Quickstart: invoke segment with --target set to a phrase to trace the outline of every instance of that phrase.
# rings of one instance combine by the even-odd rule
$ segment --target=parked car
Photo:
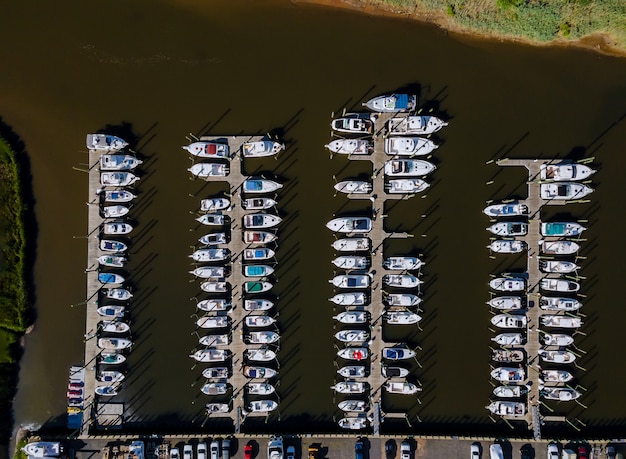
[[[244,459],[254,459],[252,458],[253,454],[253,447],[251,443],[247,443],[244,448]]]
[[[174,448],[170,449],[170,459],[180,459],[180,450],[177,448]]]
[[[395,440],[391,439],[389,439],[385,444],[385,451],[386,459],[395,459],[396,455],[396,444]]]
[[[616,459],[616,451],[615,447],[609,445],[609,446],[606,447],[606,455],[608,459]]]
[[[207,444],[203,442],[199,442],[196,449],[197,451],[197,459],[207,459]]]
[[[210,459],[219,459],[219,451],[220,453],[219,446],[219,441],[217,440],[213,440],[210,445]]]
[[[401,444],[400,451],[401,459],[411,459],[412,450],[411,445],[408,441],[404,440]]]
[[[189,444],[185,444],[183,448],[183,459],[193,459],[193,449],[192,445]]]
[[[547,459],[559,459],[559,450],[558,445],[554,443],[550,443],[548,446],[547,451]]]
[[[470,459],[480,459],[481,457],[481,444],[478,442],[473,442],[470,448]]]
[[[588,451],[586,446],[582,445],[583,446],[579,446],[578,451],[578,459],[587,459],[589,458]]]
[[[533,447],[529,444],[524,444],[520,449],[520,458],[523,459],[532,459],[535,457]]]
[[[230,440],[225,438],[222,442],[221,449],[221,455],[222,459],[230,459]]]
[[[295,459],[295,447],[293,446],[288,446],[286,450],[286,459]]]
[[[308,448],[308,459],[317,459],[319,453],[319,449],[318,446],[314,445],[310,445]]]
[[[499,444],[493,444],[491,445],[490,446],[490,459],[504,459],[504,456],[502,446]]]
[[[272,437],[268,443],[268,448],[267,459],[283,459],[284,455],[283,448],[283,444],[282,437]]]
[[[355,459],[364,459],[364,443],[362,439],[358,439],[355,444]]]

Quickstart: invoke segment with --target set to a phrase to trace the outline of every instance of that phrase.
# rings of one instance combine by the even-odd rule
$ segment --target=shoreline
[[[483,33],[458,25],[444,12],[431,12],[417,9],[411,10],[387,6],[375,0],[290,0],[295,4],[313,4],[361,12],[369,15],[401,18],[436,26],[447,33],[451,33],[468,38],[519,44],[540,48],[568,48],[583,49],[595,52],[602,55],[622,58],[626,57],[626,50],[614,46],[614,40],[607,34],[597,34],[589,35],[577,40],[552,40],[548,42],[540,42],[522,37],[509,36],[492,33]]]

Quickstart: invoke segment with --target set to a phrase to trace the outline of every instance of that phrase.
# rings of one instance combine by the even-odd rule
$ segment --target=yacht
[[[131,155],[102,154],[99,159],[100,171],[131,171],[143,163],[144,162]]]
[[[205,383],[201,388],[201,392],[207,395],[222,395],[227,393],[231,386],[227,383]]]
[[[525,370],[521,367],[499,367],[492,370],[490,374],[492,378],[498,381],[505,382],[518,382],[526,380],[526,375]]]
[[[386,378],[400,377],[401,378],[408,376],[409,372],[406,368],[401,367],[397,366],[391,366],[383,364],[381,367],[381,375]]]
[[[108,255],[103,255],[98,258],[98,263],[103,266],[116,267],[123,267],[128,259],[124,256]]]
[[[121,288],[104,288],[100,290],[106,298],[112,299],[120,301],[126,301],[132,298],[133,294],[129,290]]]
[[[129,186],[137,182],[140,178],[134,174],[130,172],[102,172],[100,175],[100,183],[102,186],[121,187]]]
[[[122,363],[126,361],[126,357],[120,353],[114,352],[100,351],[99,356],[98,363],[102,365],[117,365]]]
[[[199,262],[204,262],[223,261],[227,259],[230,254],[229,249],[217,248],[205,248],[194,251],[190,256],[194,261]]]
[[[365,413],[368,408],[368,403],[362,400],[352,400],[348,399],[343,401],[338,404],[339,409],[345,412],[350,412]]]
[[[338,382],[330,388],[339,393],[348,394],[360,394],[364,393],[368,388],[368,384],[364,382],[350,381],[346,381],[342,382]]]
[[[259,395],[269,395],[275,392],[275,387],[269,383],[251,382],[244,386],[244,387],[248,394]]]
[[[224,281],[207,281],[201,283],[200,286],[201,290],[208,293],[224,293],[229,291],[231,287],[229,283]]]
[[[581,267],[570,261],[550,260],[552,261],[540,261],[539,266],[541,270],[546,273],[559,273],[564,274],[571,273],[577,271]]]
[[[421,268],[425,264],[418,258],[414,257],[398,256],[386,258],[383,262],[383,267],[390,270],[416,270]]]
[[[574,317],[567,315],[542,315],[540,318],[541,324],[548,327],[565,328],[578,328],[582,326],[582,319],[579,317]]]
[[[134,229],[132,225],[122,221],[112,221],[110,222],[105,222],[102,226],[102,230],[104,234],[109,235],[122,235],[129,234]]]
[[[542,380],[547,383],[563,383],[571,381],[574,377],[571,373],[565,370],[542,370],[540,375]]]
[[[211,414],[218,413],[228,413],[230,410],[230,406],[225,403],[208,403],[205,405],[206,409],[207,416]],[[200,455],[201,447],[201,443],[198,443],[198,459],[202,459]],[[203,458],[206,459],[206,454]]]
[[[494,414],[502,416],[513,417],[523,417],[526,413],[526,406],[523,402],[503,401],[494,401],[487,406],[487,409]]]
[[[189,356],[199,362],[209,363],[212,362],[223,362],[227,360],[231,355],[229,350],[225,349],[219,349],[211,348],[207,349],[200,349]]]
[[[522,298],[518,296],[497,296],[486,302],[488,305],[494,308],[503,310],[512,309],[522,309]]]
[[[339,427],[350,430],[361,430],[366,428],[368,422],[366,417],[344,417],[338,421]]]
[[[571,222],[549,222],[547,223],[541,223],[540,229],[542,237],[543,236],[570,237],[575,236],[579,236],[586,228],[581,225],[577,223]]]
[[[369,354],[368,348],[364,347],[347,347],[342,349],[337,352],[337,355],[342,358],[348,360],[353,360],[360,361],[368,358]]]
[[[217,232],[215,233],[210,233],[203,236],[199,238],[199,242],[204,245],[213,245],[226,244],[227,242],[226,233],[222,232]]]
[[[483,211],[487,216],[492,217],[522,216],[528,214],[528,208],[525,204],[521,204],[515,201],[508,203],[503,203],[490,205],[486,207]]]
[[[264,140],[256,141],[244,142],[242,146],[242,153],[244,157],[263,157],[272,156],[285,149],[285,145],[279,142],[266,139]]]
[[[276,191],[283,187],[283,185],[271,180],[253,177],[253,178],[246,179],[243,183],[242,190],[244,193],[251,194],[257,194],[268,193]]]
[[[231,304],[228,300],[219,298],[210,298],[212,299],[207,299],[199,301],[196,306],[199,309],[207,312],[224,311],[228,310],[231,306]]]
[[[132,346],[132,342],[128,339],[120,338],[98,338],[97,344],[100,349],[109,350],[121,350],[126,349]]]
[[[245,277],[266,277],[270,275],[274,272],[274,267],[267,265],[244,265],[243,269],[243,273]]]
[[[492,252],[509,254],[514,253],[519,253],[523,251],[527,248],[526,242],[518,240],[494,240],[488,247]]]
[[[572,293],[576,292],[580,290],[580,284],[574,281],[558,278],[545,278],[540,281],[540,289],[553,292],[567,292]]]
[[[383,95],[375,97],[363,103],[363,106],[374,112],[381,113],[386,113],[409,112],[415,110],[417,107],[417,95],[409,94],[397,94],[393,94]]]
[[[346,378],[366,377],[366,370],[365,366],[360,366],[350,365],[348,366],[344,366],[337,370],[337,373]]]
[[[274,286],[270,282],[262,281],[246,281],[243,286],[246,293],[263,293],[269,291]]]
[[[275,319],[269,316],[265,315],[247,315],[244,322],[246,326],[252,328],[256,328],[267,327],[275,323],[276,321]]]
[[[384,175],[391,177],[416,176],[424,176],[429,174],[435,170],[436,166],[428,161],[413,159],[398,159],[396,160],[390,160],[385,162],[384,167]]]
[[[526,387],[517,385],[502,385],[494,388],[493,391],[494,396],[501,398],[518,398],[522,396],[527,391]]]
[[[116,320],[111,321],[103,321],[98,323],[98,328],[100,332],[107,333],[122,334],[126,333],[130,331],[130,325],[124,322]]]
[[[585,180],[592,175],[596,171],[585,165],[565,162],[554,164],[542,164],[540,167],[540,176],[541,180],[564,181],[580,181]]]
[[[277,375],[277,371],[271,368],[258,366],[251,366],[245,365],[242,371],[245,376],[252,379],[268,379],[273,377]]]
[[[336,250],[340,252],[352,252],[369,251],[371,247],[371,241],[369,238],[359,237],[355,237],[353,238],[348,238],[338,239],[332,243],[332,247]]]
[[[274,305],[272,301],[265,299],[245,299],[244,302],[244,309],[247,311],[266,311],[272,309]]]
[[[427,116],[411,115],[413,116],[391,118],[387,123],[388,131],[390,135],[421,135],[430,134],[438,131],[447,125],[448,123],[435,116]]]
[[[348,255],[346,256],[340,256],[332,260],[332,263],[338,268],[349,270],[363,270],[367,269],[369,265],[369,261],[367,257],[363,256],[358,256]]]
[[[327,228],[334,232],[345,233],[366,233],[370,231],[372,227],[372,220],[367,217],[342,217],[340,218],[336,218],[330,221],[326,225]]]
[[[489,283],[489,285],[493,290],[509,292],[523,291],[526,287],[526,279],[519,277],[499,277],[492,279]]]
[[[243,250],[243,259],[246,261],[252,261],[269,260],[275,256],[275,251],[269,248],[261,247],[257,248],[251,248]]]
[[[247,360],[255,362],[265,362],[275,360],[277,356],[275,352],[269,349],[263,348],[256,349],[248,349],[244,352],[244,356]]]
[[[368,332],[363,330],[341,330],[334,334],[335,338],[340,341],[346,343],[363,343],[368,341],[370,336]]]
[[[56,457],[61,455],[63,451],[63,448],[59,442],[40,441],[38,442],[31,442],[22,447],[21,450],[28,456],[35,458]]]
[[[99,243],[100,250],[107,252],[114,252],[112,253],[125,252],[128,248],[128,246],[122,242],[113,240],[103,239]]]
[[[247,406],[248,411],[258,413],[268,413],[275,410],[278,406],[278,402],[271,400],[258,400],[254,401],[251,401]]]
[[[371,115],[360,113],[348,113],[341,117],[332,120],[331,127],[334,131],[351,134],[371,134],[373,131],[374,123]]]
[[[391,179],[386,182],[385,186],[387,193],[393,194],[418,193],[423,191],[430,187],[429,183],[422,179],[416,178],[409,178],[405,179]]]
[[[487,228],[487,230],[494,234],[498,236],[525,236],[528,232],[528,224],[523,222],[497,222]]]
[[[200,210],[203,212],[215,212],[229,209],[231,204],[229,199],[225,198],[211,198],[207,199],[202,199],[200,202]]]
[[[498,344],[502,346],[511,346],[522,345],[524,342],[524,336],[520,333],[503,333],[495,336],[492,340]]]
[[[421,303],[422,299],[416,295],[412,294],[389,294],[383,293],[383,298],[388,306],[398,306],[409,307],[417,305]]]
[[[545,254],[554,255],[568,255],[576,253],[580,249],[580,245],[574,241],[562,240],[557,240],[555,241],[546,241],[540,242],[540,247],[541,251]]]
[[[102,385],[104,386],[99,386],[95,387],[95,394],[101,396],[114,396],[118,394],[118,388],[113,386],[107,385]]]
[[[354,139],[347,138],[341,139],[334,140],[324,146],[329,150],[334,153],[352,155],[367,155],[372,153],[374,149],[373,144],[370,140],[364,139]]]
[[[544,387],[540,392],[541,396],[549,400],[565,401],[569,401],[578,399],[582,394],[574,389],[567,387]]]
[[[368,182],[364,181],[352,180],[348,180],[339,182],[334,185],[334,189],[339,192],[347,194],[369,194],[372,190],[372,184]]]
[[[227,327],[231,324],[228,316],[205,316],[198,319],[196,323],[198,327],[207,329],[212,328],[222,328]]]
[[[349,310],[351,311],[346,311],[332,317],[335,321],[336,320],[341,323],[346,324],[359,324],[368,323],[372,315],[368,311],[356,310]]]
[[[332,280],[328,281],[333,284],[336,288],[357,289],[370,287],[371,279],[369,275],[355,275],[341,275],[335,276]]]
[[[361,306],[367,304],[368,300],[366,293],[362,292],[351,292],[347,293],[340,293],[335,295],[328,300],[338,305],[347,306]]]
[[[557,334],[551,333],[547,333],[545,332],[541,334],[541,338],[544,346],[557,346],[561,347],[568,346],[574,343],[574,338],[568,334],[556,333]]]
[[[248,210],[266,210],[274,207],[277,205],[277,201],[271,198],[263,197],[252,198],[242,199],[242,205],[243,209]]]
[[[105,218],[117,218],[122,217],[128,214],[130,210],[128,207],[121,205],[113,205],[111,206],[106,206],[102,207],[102,216]]]
[[[413,324],[417,323],[423,318],[417,314],[413,313],[409,311],[386,311],[384,317],[386,323],[392,325]]]
[[[211,334],[200,337],[198,341],[200,345],[205,346],[213,347],[220,346],[227,346],[231,344],[231,334]]]
[[[564,297],[553,297],[541,296],[539,303],[540,307],[544,310],[559,311],[576,311],[582,307],[582,303],[575,299]]]
[[[110,285],[115,284],[123,284],[125,280],[125,279],[122,275],[114,273],[99,273],[98,276],[98,281],[104,284]]]
[[[272,344],[278,342],[280,338],[279,334],[275,332],[269,331],[250,331],[246,336],[246,340],[251,344]]]
[[[576,358],[575,354],[570,351],[564,350],[550,350],[540,349],[538,353],[542,361],[551,363],[560,364],[569,364],[574,362]]]
[[[497,314],[490,319],[491,323],[495,326],[499,328],[522,328],[526,327],[527,323],[527,318],[525,315],[515,314],[517,315],[505,314]]]
[[[404,360],[412,358],[417,354],[412,350],[405,347],[384,347],[382,350],[382,358],[384,359],[396,361],[397,360]]]
[[[518,349],[494,349],[492,352],[492,360],[501,363],[519,363],[524,361],[525,357],[524,352]]]
[[[422,390],[422,389],[416,386],[415,384],[407,382],[397,382],[389,381],[384,383],[384,387],[387,392],[393,394],[402,394],[409,395],[414,394]]]
[[[206,279],[217,279],[225,277],[225,268],[217,266],[202,266],[188,272],[199,278]]]
[[[104,193],[104,202],[125,203],[130,202],[136,198],[137,196],[131,192],[126,190],[105,190]]]
[[[244,228],[249,229],[272,228],[278,225],[282,220],[279,216],[263,213],[257,213],[253,214],[244,215],[243,220]]]
[[[384,146],[384,150],[386,154],[394,156],[423,156],[431,153],[439,147],[431,140],[420,137],[389,137],[385,139]]]
[[[412,288],[416,287],[423,282],[415,276],[410,274],[387,274],[382,277],[383,284],[390,287],[407,288]]]
[[[110,383],[108,384],[120,382],[125,379],[125,375],[119,371],[103,370],[97,374],[96,379],[97,381],[101,382]]]
[[[279,237],[274,233],[266,231],[255,231],[245,230],[243,237],[245,243],[252,244],[266,244],[274,241]]]
[[[208,213],[200,216],[195,219],[195,220],[204,225],[211,226],[219,226],[225,224],[225,215],[218,213]]]
[[[581,199],[595,191],[592,188],[586,185],[574,182],[561,182],[559,183],[545,183],[540,185],[540,195],[543,200],[566,200]]]
[[[123,149],[128,146],[128,142],[117,136],[97,133],[98,134],[87,134],[86,139],[86,146],[89,150],[110,151],[118,151]]]
[[[194,156],[205,158],[212,158],[229,159],[229,147],[227,143],[214,142],[210,141],[198,141],[182,147],[182,148]]]

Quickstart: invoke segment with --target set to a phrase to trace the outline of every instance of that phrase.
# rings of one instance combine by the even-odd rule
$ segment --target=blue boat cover
[[[262,189],[262,185],[261,181],[257,180],[247,180],[244,182],[245,186],[245,190],[248,191],[259,191]]]
[[[407,94],[397,94],[395,95],[396,99],[396,109],[407,109],[408,107],[409,98]]]

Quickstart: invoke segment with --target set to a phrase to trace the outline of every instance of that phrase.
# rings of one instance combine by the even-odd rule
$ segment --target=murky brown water
[[[282,129],[289,148],[279,159],[250,164],[250,169],[271,171],[287,183],[279,197],[281,214],[288,220],[281,229],[277,278],[281,331],[281,418],[249,425],[249,430],[326,431],[334,429],[335,404],[329,387],[334,381],[331,292],[329,285],[332,235],[323,227],[333,213],[364,207],[333,194],[333,173],[342,178],[368,172],[366,164],[348,164],[345,158],[330,159],[323,146],[329,139],[330,113],[357,106],[366,98],[409,85],[420,85],[422,100],[450,119],[435,156],[440,163],[427,197],[388,205],[388,228],[414,233],[413,239],[389,242],[388,251],[423,253],[426,260],[422,331],[403,337],[423,349],[414,373],[425,387],[419,402],[387,401],[392,409],[408,409],[413,432],[511,432],[504,424],[492,425],[484,408],[490,397],[487,291],[488,274],[523,265],[523,259],[488,258],[487,220],[481,213],[485,200],[525,193],[524,171],[502,170],[485,162],[496,157],[596,157],[595,191],[590,204],[556,209],[590,220],[583,255],[586,324],[576,343],[583,352],[576,376],[587,391],[581,406],[571,403],[552,406],[555,412],[586,423],[585,434],[612,436],[623,434],[626,375],[621,349],[624,311],[619,289],[626,250],[621,243],[623,154],[626,143],[626,60],[599,56],[585,51],[541,49],[457,39],[433,28],[409,22],[287,2],[140,2],[71,2],[44,4],[27,1],[4,5],[0,25],[5,44],[0,50],[0,117],[21,136],[31,157],[38,232],[35,276],[38,324],[28,337],[15,408],[17,423],[46,423],[51,428],[63,424],[68,366],[83,361],[84,306],[70,307],[85,298],[86,241],[87,175],[71,168],[85,162],[85,133],[122,124],[137,137],[136,146],[146,160],[133,217],[137,223],[129,269],[138,294],[131,306],[135,344],[129,363],[129,376],[123,392],[131,429],[201,429],[204,399],[198,396],[198,370],[187,356],[194,344],[191,298],[199,291],[188,275],[190,247],[200,235],[189,213],[212,188],[188,180],[188,160],[181,148],[187,133],[238,134]],[[408,431],[405,421],[385,423],[386,431]],[[209,422],[207,429],[224,427]]]

